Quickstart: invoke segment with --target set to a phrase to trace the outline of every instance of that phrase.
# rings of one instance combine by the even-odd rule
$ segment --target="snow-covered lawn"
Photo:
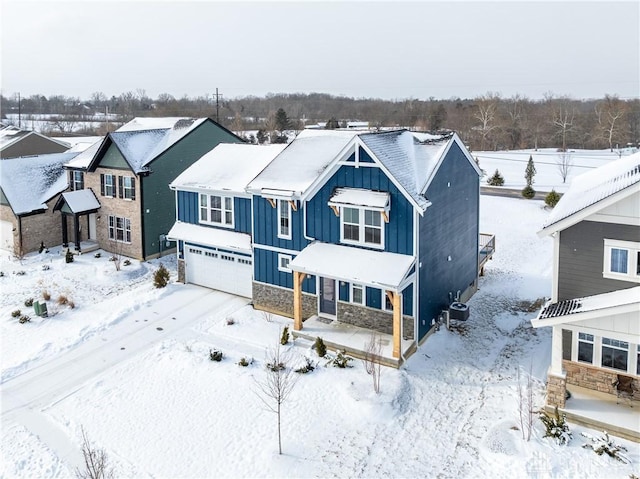
[[[337,369],[315,355],[310,343],[300,339],[285,347],[297,364],[311,357],[318,367],[311,373],[299,376],[289,400],[283,406],[283,456],[278,455],[276,416],[266,410],[256,394],[257,384],[264,380],[266,352],[277,344],[282,326],[293,324],[288,318],[265,316],[231,297],[211,295],[190,301],[186,295],[205,294],[177,283],[159,291],[152,287],[152,273],[160,262],[134,263],[118,272],[108,260],[87,253],[68,265],[56,252],[26,257],[22,263],[4,260],[0,263],[2,296],[0,308],[2,343],[2,373],[3,405],[1,477],[72,477],[82,426],[96,445],[105,449],[118,477],[625,477],[640,473],[639,445],[615,439],[627,448],[632,464],[626,465],[582,447],[580,432],[599,433],[572,425],[573,441],[566,447],[545,439],[541,422],[536,419],[531,441],[523,441],[518,414],[516,369],[533,370],[536,406],[543,405],[544,377],[549,363],[550,331],[531,329],[531,303],[550,294],[552,243],[535,235],[548,213],[541,202],[485,196],[481,197],[481,231],[497,234],[497,251],[470,303],[471,318],[448,332],[444,327],[432,335],[400,370],[383,368],[380,395],[373,392],[372,381],[360,361],[352,361],[353,368]],[[83,369],[100,371],[71,389],[33,403],[35,417],[15,410],[5,413],[6,404],[20,404],[21,391],[12,385],[34,370],[63,359],[123,331],[143,313],[149,317],[166,315],[165,320],[135,334],[153,336],[151,345],[102,368],[103,356],[85,356]],[[58,307],[58,315],[21,324],[10,316],[29,295],[37,299],[45,287],[54,299],[62,292],[74,300],[76,308]],[[192,322],[181,327],[169,314],[153,308],[175,301],[184,304],[182,311]],[[61,442],[52,440],[57,433],[77,449],[66,457]],[[216,347],[225,353],[221,363],[209,361],[209,350]],[[34,432],[33,418],[48,423],[46,436]],[[175,273],[175,260],[166,257],[162,261]],[[243,357],[254,362],[245,368],[237,364]],[[209,315],[200,310],[211,303]]]

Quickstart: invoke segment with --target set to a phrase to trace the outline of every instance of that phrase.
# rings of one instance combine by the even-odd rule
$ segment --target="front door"
[[[337,280],[323,277],[319,277],[319,314],[334,317],[336,316],[336,281]]]
[[[97,239],[96,226],[96,215],[95,213],[91,213],[90,215],[89,213],[89,230],[88,239],[92,240],[96,240]]]

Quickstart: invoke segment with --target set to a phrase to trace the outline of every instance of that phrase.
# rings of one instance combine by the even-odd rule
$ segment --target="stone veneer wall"
[[[177,281],[186,284],[185,267],[185,263],[184,259],[178,259],[177,264],[177,269],[178,277]]]
[[[567,378],[567,384],[571,384],[605,393],[616,395],[616,390],[613,384],[617,379],[617,375],[632,376],[630,374],[596,367],[572,361],[564,360],[563,367],[566,372]],[[640,390],[640,379],[634,376],[634,384],[637,390]]]
[[[289,317],[293,317],[293,290],[267,285],[263,283],[253,282],[252,286],[253,306],[258,309]],[[303,320],[317,314],[317,296],[302,292],[302,306]]]
[[[361,306],[356,305],[339,301],[337,307],[338,311],[337,320],[341,322],[387,334],[393,334],[393,315],[389,312]],[[404,339],[414,339],[414,318],[407,316],[403,316],[403,335]]]
[[[566,375],[561,376],[549,373],[547,379],[547,404],[551,406],[555,406],[559,408],[564,408],[566,401]]]

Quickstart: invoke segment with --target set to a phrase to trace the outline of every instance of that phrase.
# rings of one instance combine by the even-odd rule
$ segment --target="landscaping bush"
[[[316,339],[313,347],[320,358],[325,357],[327,352],[327,349],[321,337],[317,337]]]
[[[554,439],[558,445],[564,445],[568,444],[572,437],[572,434],[566,421],[566,414],[559,415],[558,407],[555,407],[553,415],[544,411],[540,415],[540,419],[543,423],[545,425],[546,431],[543,437],[550,437]]]
[[[154,272],[154,278],[153,283],[156,288],[161,288],[165,287],[168,283],[170,278],[170,273],[162,263],[159,268]]]
[[[585,438],[589,439],[592,443],[586,443],[581,447],[592,449],[596,454],[601,455],[605,454],[625,464],[629,464],[631,462],[627,457],[623,455],[621,451],[627,451],[626,447],[614,443],[606,431],[603,431],[603,436],[599,437],[594,437],[587,433],[581,433]]]
[[[288,344],[289,340],[289,333],[288,326],[284,326],[281,337],[280,341],[281,345],[285,345]]]
[[[50,266],[45,264],[46,265],[42,265],[42,269],[43,271],[47,271],[50,270]]]
[[[491,186],[503,186],[504,184],[504,179],[502,175],[500,173],[498,169],[496,169],[493,175],[487,180],[487,184]]]
[[[21,317],[20,315],[19,322],[21,324],[23,324],[27,322],[30,322],[30,317],[26,315],[22,315]]]
[[[221,361],[223,357],[223,353],[221,351],[217,350],[211,350],[210,348],[209,357],[211,361],[221,362],[219,361]]]
[[[61,294],[57,299],[57,304],[61,305],[65,305],[68,304],[69,301],[66,295]]]
[[[15,318],[20,317],[21,315],[21,311],[19,310],[14,310],[11,314],[12,317]]]
[[[42,296],[45,301],[49,301],[51,298],[51,297],[50,293],[46,290],[45,289],[42,293]]]
[[[306,364],[299,368],[295,369],[295,373],[305,374],[310,372],[314,370],[315,366],[310,359],[305,357]]]
[[[74,256],[70,249],[67,249],[67,251],[65,255],[65,262],[68,263],[72,263],[74,260]]]
[[[101,257],[101,253],[99,252],[98,252],[94,254],[94,258],[99,258]]]
[[[556,205],[559,201],[561,197],[556,191],[552,189],[552,191],[548,193],[545,197],[545,204],[550,207],[552,208],[556,206]]]
[[[127,266],[131,265],[131,261],[129,259],[125,259],[123,262],[124,267],[125,266]]]
[[[346,352],[342,352],[338,351],[337,356],[333,359],[332,363],[334,367],[342,368],[353,367],[348,363],[353,360],[353,358],[346,356]]]
[[[525,186],[522,191],[521,193],[523,197],[527,199],[533,199],[536,193],[532,186]]]
[[[41,242],[40,246],[39,247],[38,253],[41,254],[44,250],[45,252],[46,246],[45,248],[44,242]]]
[[[27,307],[32,307],[33,305],[34,300],[33,298],[29,298],[24,301],[24,305]]]
[[[26,272],[24,270],[20,270],[20,271],[15,272],[16,275],[21,276],[26,275]]]
[[[253,359],[250,360],[252,361],[248,361],[245,357],[242,357],[238,363],[239,366],[246,367],[250,365],[253,361]]]
[[[285,369],[286,367],[284,363],[285,362],[267,362],[266,364],[266,368],[271,371],[274,372],[281,371]]]

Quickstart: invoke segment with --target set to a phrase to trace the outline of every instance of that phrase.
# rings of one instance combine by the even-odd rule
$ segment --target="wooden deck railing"
[[[480,233],[479,238],[479,248],[478,265],[480,276],[484,276],[484,267],[487,262],[491,259],[493,254],[495,251],[495,235],[490,234]]]

